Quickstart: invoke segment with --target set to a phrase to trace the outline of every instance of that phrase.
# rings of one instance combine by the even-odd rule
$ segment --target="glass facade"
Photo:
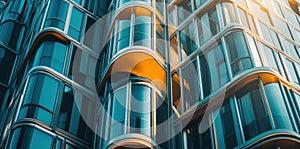
[[[20,148],[31,149],[39,148],[60,149],[100,149],[123,148],[183,149],[278,148],[299,148],[300,144],[300,19],[297,7],[300,2],[288,0],[233,0],[227,1],[203,0],[53,0],[1,0],[0,5],[0,118],[0,148],[16,149]]]

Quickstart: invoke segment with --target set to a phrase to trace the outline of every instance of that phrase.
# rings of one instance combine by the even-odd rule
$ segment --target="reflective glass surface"
[[[227,48],[229,56],[232,69],[232,73],[235,75],[241,71],[247,69],[254,67],[250,58],[249,52],[243,32],[234,32],[232,33],[231,33],[225,37],[226,43]]]
[[[271,129],[271,125],[270,122],[269,117],[265,108],[265,105],[262,98],[261,92],[259,91],[259,87],[258,82],[255,81],[253,82],[242,89],[236,94],[240,116],[245,137],[246,141],[256,136],[261,133],[262,133]]]
[[[59,85],[58,81],[57,81],[50,77],[45,75],[39,74],[40,75],[35,75],[30,78],[28,85],[22,105],[18,119],[29,118],[33,118],[45,123],[50,126],[52,120],[54,109],[54,107],[56,100],[58,89],[58,85]]]
[[[21,149],[19,148],[26,149],[39,149],[42,147],[45,149],[51,149],[52,140],[52,136],[46,134],[46,133],[32,127],[20,127],[18,128],[17,128],[13,131],[11,139],[11,142],[8,148],[11,149]]]

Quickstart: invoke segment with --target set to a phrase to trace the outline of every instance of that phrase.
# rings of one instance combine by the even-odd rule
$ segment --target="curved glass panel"
[[[17,51],[21,50],[20,48],[23,40],[18,40],[21,39],[22,39],[25,34],[25,26],[15,21],[10,21],[12,20],[4,22],[1,24],[0,33],[0,41],[5,45],[12,49]]]
[[[228,52],[227,52],[229,56],[232,69],[232,73],[235,75],[240,72],[247,69],[252,68],[253,66],[251,59],[250,60],[249,50],[245,40],[243,32],[233,32],[226,36],[225,39]]]
[[[52,120],[53,116],[54,107],[56,100],[58,90],[59,82],[50,77],[45,75],[39,74],[40,75],[35,75],[30,78],[26,92],[24,98],[21,109],[19,114],[18,119],[29,118],[33,118],[45,123],[45,124],[50,125],[51,125]]]
[[[45,23],[45,27],[54,27],[58,28],[63,31],[64,29],[65,23],[67,16],[69,4],[65,1],[61,0],[52,0],[50,4],[49,10],[47,16]]]
[[[266,107],[264,102],[263,101],[261,93],[259,89],[258,81],[254,81],[236,93],[237,101],[242,124],[243,132],[244,130],[245,139],[248,140],[266,131],[271,130],[271,126],[268,114],[265,108]]]
[[[20,127],[18,128],[17,128],[13,131],[11,139],[8,148],[11,149],[21,149],[19,148],[26,149],[40,149],[41,147],[44,149],[51,149],[52,141],[52,136],[49,135],[44,132],[41,131],[32,127]]]
[[[130,124],[131,129],[130,132],[135,133],[141,133],[146,135],[149,136],[151,135],[150,126],[151,128],[151,109],[152,105],[151,94],[151,90],[149,87],[142,85],[134,84],[131,89],[132,91],[131,101],[131,105]]]
[[[269,103],[273,118],[275,123],[275,127],[278,128],[284,128],[288,129],[293,130],[293,128],[290,119],[291,119],[288,114],[287,107],[285,102],[286,98],[285,98],[283,93],[284,93],[280,88],[279,84],[277,83],[272,83],[265,85],[265,91],[268,99],[268,103]]]
[[[35,54],[34,58],[31,59],[29,66],[31,69],[31,67],[40,66],[47,66],[55,70],[60,73],[64,72],[63,71],[64,64],[67,47],[67,46],[59,42],[51,41],[45,41],[40,45]]]

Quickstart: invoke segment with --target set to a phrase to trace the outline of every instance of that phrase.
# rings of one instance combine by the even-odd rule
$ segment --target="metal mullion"
[[[237,101],[238,100],[235,95],[234,97],[233,95],[232,100],[230,103],[230,107],[233,109],[231,109],[233,114],[234,112],[236,115],[236,120],[234,117],[233,122],[237,124],[237,126],[235,126],[236,132],[237,130],[241,133],[239,134],[238,134],[240,138],[237,139],[239,145],[240,141],[239,143],[240,140],[242,144],[243,143],[247,141],[246,140],[243,127],[242,122],[241,116]]]
[[[125,113],[125,117],[127,114],[127,118],[125,120],[125,125],[124,134],[129,133],[130,133],[130,117],[131,111],[130,113],[131,106],[130,108],[131,102],[131,97],[130,99],[131,95],[131,87],[132,83],[133,82],[129,81],[126,86],[127,86],[127,91],[126,102]]]
[[[132,46],[133,46],[134,38],[134,31],[135,17],[135,11],[137,11],[133,8],[130,9],[132,9],[131,13],[132,12],[131,16],[131,20],[130,23],[131,21],[130,28],[130,36],[129,43],[129,47]]]
[[[235,130],[237,133],[236,132],[237,140],[237,144],[241,144],[245,142],[246,141],[243,128],[242,124],[241,117],[239,110],[239,108],[237,102],[236,96],[233,96],[233,97],[229,99],[230,106],[232,113]]]
[[[259,91],[262,97],[262,101],[264,105],[263,104],[265,111],[266,109],[266,112],[268,115],[271,126],[272,129],[276,128],[275,122],[273,116],[272,117],[272,112],[270,108],[270,105],[269,105],[267,96],[265,90],[264,85],[261,78],[259,78]]]
[[[223,38],[222,36],[221,41],[223,48],[224,56],[227,68],[228,71],[227,72],[229,76],[230,81],[233,77],[233,75],[230,61],[229,60],[229,52],[226,50],[228,50],[226,46],[226,42],[224,36]]]
[[[65,22],[64,31],[63,32],[67,34],[68,32],[69,27],[72,13],[73,7],[73,5],[69,4],[67,16]]]

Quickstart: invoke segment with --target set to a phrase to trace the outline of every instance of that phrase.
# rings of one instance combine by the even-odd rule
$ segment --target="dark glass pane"
[[[64,26],[67,16],[69,4],[65,1],[59,0],[53,0],[51,2],[47,16],[47,19],[45,23],[45,27],[56,27],[62,30],[64,30]]]
[[[39,149],[42,147],[45,149],[50,149],[51,147],[52,141],[52,137],[41,131],[37,129],[30,127],[26,127],[20,128],[20,127],[16,129],[15,129],[12,134],[12,137],[11,137],[9,149],[21,149],[19,148],[26,149]]]
[[[0,48],[0,69],[1,67],[0,76],[0,82],[5,83],[3,84],[8,84],[9,82],[10,76],[11,78],[11,73],[13,69],[16,57],[16,55],[10,51],[5,49],[1,47]]]
[[[119,51],[124,48],[129,46],[130,32],[130,28],[131,22],[130,17],[126,16],[125,18],[121,18],[118,23],[119,23],[119,29],[117,33],[118,33],[118,42],[117,51]],[[126,14],[129,15],[131,14]]]
[[[221,109],[220,110],[220,114],[221,118],[222,126],[224,141],[226,145],[226,148],[230,149],[231,148],[235,147],[237,144],[236,133],[234,126],[232,111],[228,99],[223,105]]]
[[[262,101],[261,92],[260,93],[258,82],[254,81],[239,91],[236,96],[237,96],[238,100],[239,111],[246,140],[248,140],[262,133],[271,129],[270,120],[265,108],[264,102]]]
[[[203,117],[201,117],[197,119],[196,122],[191,123],[187,128],[185,131],[187,135],[187,145],[189,149],[211,149],[212,147],[212,142],[211,137],[212,137],[210,133],[210,128],[207,128],[209,129],[203,127],[204,125],[204,123],[209,123],[206,119],[205,121],[201,118]]]
[[[78,136],[78,137],[87,141],[91,141],[92,133],[92,131],[89,126],[93,126],[94,122],[93,122],[95,111],[95,104],[93,100],[85,96],[81,93],[77,91],[73,91],[73,89],[67,86],[66,86],[63,94],[62,101],[60,109],[58,122],[57,126],[62,129],[67,131],[74,135]]]

